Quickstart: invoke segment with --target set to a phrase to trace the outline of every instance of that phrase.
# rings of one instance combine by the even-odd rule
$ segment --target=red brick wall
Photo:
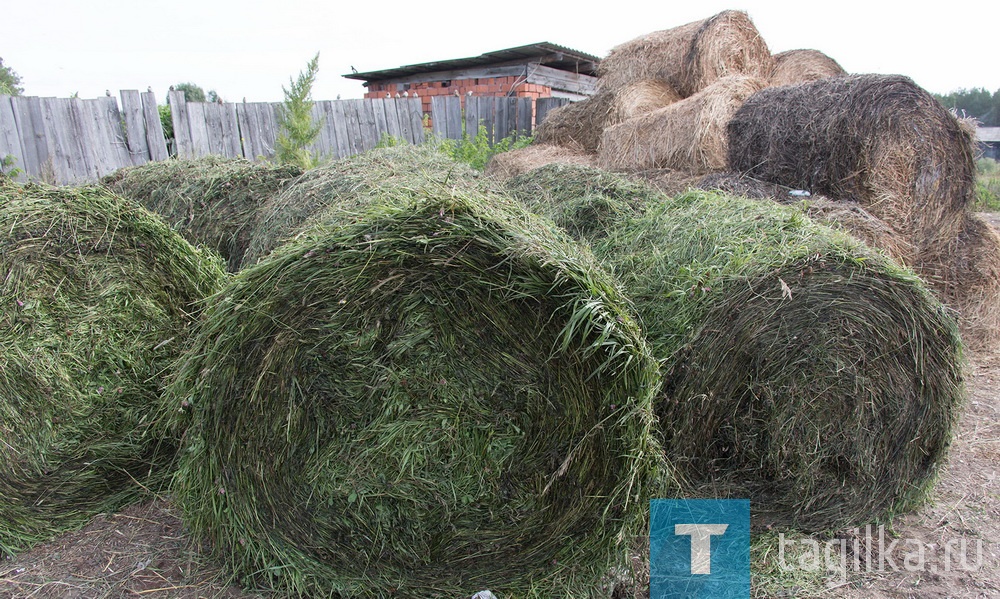
[[[406,86],[394,84],[371,83],[365,94],[364,98],[384,98],[388,92],[392,98],[398,93],[401,97],[405,90],[411,97],[415,93],[421,98],[423,112],[428,115],[431,111],[431,96],[455,95],[456,90],[462,99],[471,91],[474,96],[502,96],[530,97],[534,99],[551,97],[551,88],[542,85],[525,83],[521,77],[507,76],[509,77],[498,77],[451,80],[447,86],[441,81],[409,84],[408,89],[401,89]]]

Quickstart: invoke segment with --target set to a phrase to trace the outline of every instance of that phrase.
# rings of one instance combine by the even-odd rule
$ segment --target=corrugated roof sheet
[[[1000,127],[977,127],[977,140],[983,142],[1000,142]]]
[[[543,58],[542,65],[571,72],[595,76],[597,65],[600,61],[599,57],[547,42],[532,44],[489,52],[479,56],[407,65],[395,68],[373,71],[344,74],[345,78],[367,81],[378,81],[440,71],[450,71],[479,66],[483,66],[520,61],[529,62],[535,58]]]

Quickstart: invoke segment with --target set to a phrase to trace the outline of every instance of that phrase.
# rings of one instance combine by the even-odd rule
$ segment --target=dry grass
[[[769,79],[768,85],[774,87],[809,82],[848,74],[834,59],[819,51],[811,49],[796,49],[774,54],[774,66]]]
[[[655,79],[665,81],[683,98],[696,94],[722,77],[744,75],[766,80],[772,69],[772,57],[766,44],[745,12],[728,10],[707,19],[666,30],[650,33],[615,47],[600,64],[600,85],[602,90],[614,91],[640,80]]]
[[[719,79],[695,95],[647,114],[608,128],[601,137],[599,152],[599,162],[604,169],[628,171],[665,168],[699,174],[726,169],[728,155],[727,124],[746,99],[762,88],[762,82],[751,77],[733,76]]]
[[[614,94],[610,92],[598,92],[595,96],[560,107],[548,113],[544,121],[537,129],[534,136],[536,144],[555,145],[583,152],[596,153],[601,135],[611,118],[614,107]]]
[[[548,164],[572,164],[590,166],[595,162],[595,157],[591,154],[559,146],[535,143],[526,147],[494,155],[486,166],[485,173],[489,176],[502,181],[512,178]]]

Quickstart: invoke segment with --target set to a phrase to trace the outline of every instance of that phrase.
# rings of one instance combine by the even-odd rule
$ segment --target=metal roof
[[[1000,127],[977,127],[977,140],[981,142],[1000,142]]]
[[[381,70],[344,74],[345,78],[367,81],[378,81],[440,71],[451,71],[473,67],[522,62],[538,62],[552,68],[578,73],[595,76],[599,57],[547,42],[541,42],[532,44],[489,52],[473,57],[446,60],[416,64]]]

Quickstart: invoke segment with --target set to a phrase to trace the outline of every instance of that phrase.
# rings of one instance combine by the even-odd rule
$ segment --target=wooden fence
[[[173,154],[184,159],[212,155],[259,160],[274,157],[281,103],[205,103],[185,102],[182,92],[169,92],[174,134],[173,148],[168,150],[153,92],[121,91],[121,110],[114,96],[94,99],[70,99],[0,96],[0,158],[13,157],[12,167],[20,168],[19,180],[38,180],[58,184],[78,184],[92,182],[123,167],[164,159]],[[341,158],[371,149],[386,135],[415,144],[425,141],[424,117],[419,98],[316,101],[313,107],[313,117],[321,124],[320,133],[311,150],[321,157]],[[483,125],[491,144],[506,137],[528,135],[552,108],[569,102],[558,98],[543,99],[482,97],[433,97],[430,118],[433,125],[430,133],[443,139],[460,139],[467,130],[473,137]]]

